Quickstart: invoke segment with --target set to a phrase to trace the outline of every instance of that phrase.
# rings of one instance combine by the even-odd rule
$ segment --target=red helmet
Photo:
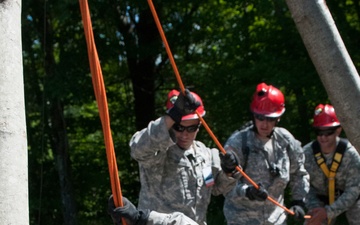
[[[171,90],[168,94],[168,99],[166,103],[166,109],[168,110],[173,107],[176,100],[180,92],[176,90]],[[196,101],[200,102],[200,106],[197,108],[197,112],[201,115],[201,117],[205,116],[206,112],[204,108],[203,103],[201,99],[196,93],[192,92],[189,92],[192,94]],[[194,112],[193,114],[189,114],[182,117],[182,120],[185,120],[198,119],[198,115]]]
[[[250,107],[251,112],[254,113],[263,115],[267,117],[280,117],[285,111],[285,103],[284,96],[280,90],[270,85],[268,85],[264,83],[261,83],[257,85],[256,92],[254,93],[252,101]]]
[[[332,105],[327,104],[323,105],[324,104],[318,104],[320,105],[316,106],[314,113],[313,122],[313,127],[333,127],[340,126],[340,123],[335,113],[335,111]]]

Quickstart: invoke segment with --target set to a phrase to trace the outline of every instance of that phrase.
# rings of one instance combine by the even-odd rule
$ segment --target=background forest
[[[103,134],[91,78],[85,38],[78,1],[60,1],[28,0],[22,2],[22,36],[28,145],[30,216],[30,223],[34,225],[46,224],[71,225],[81,224],[94,225],[113,224],[106,211],[108,198],[111,191]],[[276,86],[284,92],[286,100],[286,111],[279,125],[285,127],[305,145],[313,136],[310,124],[314,107],[320,103],[330,103],[325,90],[310,59],[284,1],[270,0],[229,0],[183,1],[154,0],[155,6],[184,84],[202,97],[207,113],[205,119],[220,142],[224,143],[229,135],[249,119],[249,106],[251,98],[257,84],[263,82]],[[137,163],[130,157],[128,143],[133,133],[145,127],[149,121],[163,114],[165,110],[166,93],[170,90],[179,87],[149,8],[147,1],[89,0],[95,38],[107,92],[111,125],[123,195],[137,203],[139,180]],[[360,7],[359,0],[332,0],[327,3],[341,35],[355,66],[359,68]],[[222,196],[213,198],[208,215],[208,225],[224,224],[222,213]],[[210,146],[217,147],[203,128],[197,138]]]

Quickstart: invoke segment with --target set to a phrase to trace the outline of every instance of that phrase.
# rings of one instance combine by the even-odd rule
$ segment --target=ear
[[[336,131],[336,136],[339,136],[341,134],[342,128],[341,126],[337,128]]]

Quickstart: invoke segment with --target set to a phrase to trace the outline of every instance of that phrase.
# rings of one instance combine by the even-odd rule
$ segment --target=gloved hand
[[[174,104],[174,105],[167,113],[175,122],[176,123],[180,123],[183,116],[196,112],[194,111],[200,106],[200,102],[196,101],[194,97],[187,88],[186,90],[185,88],[185,96],[181,91]]]
[[[237,155],[234,151],[230,150],[228,150],[227,149],[226,154],[223,154],[221,151],[219,154],[221,161],[221,166],[222,170],[226,173],[232,173],[236,170],[236,166],[239,166],[239,160]]]
[[[122,218],[125,218],[127,225],[146,225],[150,212],[149,210],[139,210],[139,212],[136,208],[127,198],[123,197],[123,207],[118,207],[116,208],[114,203],[113,196],[111,195],[108,201],[108,211],[115,225],[122,225]]]
[[[305,213],[304,206],[305,208],[303,201],[299,200],[294,200],[291,204],[290,210],[291,210],[295,213],[294,216],[296,220],[300,222],[304,222],[305,218],[304,220]]]
[[[254,186],[250,185],[246,190],[246,198],[247,196],[250,200],[265,201],[267,199],[268,195],[268,194],[267,190],[263,187],[261,183],[258,184],[259,188],[260,189],[256,189]]]
[[[327,216],[326,209],[322,207],[317,207],[319,208],[315,208],[309,211],[309,213],[311,216],[311,217],[307,222],[306,224],[311,225],[321,225],[325,220],[326,222]]]

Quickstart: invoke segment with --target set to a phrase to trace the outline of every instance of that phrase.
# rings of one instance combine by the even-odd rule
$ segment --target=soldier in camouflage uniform
[[[295,139],[291,133],[285,129],[276,126],[285,110],[284,97],[280,90],[270,85],[263,83],[257,85],[250,108],[252,115],[252,125],[233,133],[224,145],[226,151],[234,151],[238,156],[242,167],[244,171],[253,181],[259,185],[259,190],[252,185],[243,177],[238,181],[236,187],[232,191],[225,195],[224,212],[228,225],[237,225],[241,224],[248,225],[279,225],[286,224],[287,213],[282,208],[277,206],[270,201],[265,201],[269,195],[283,206],[284,202],[284,191],[289,183],[292,197],[291,209],[295,214],[295,218],[304,221],[304,203],[305,197],[309,189],[309,176],[304,167],[305,158],[299,141]]]
[[[108,202],[108,211],[115,225],[122,225],[122,219],[125,219],[127,225],[199,225],[197,223],[182,213],[178,212],[170,213],[160,213],[155,211],[151,211],[147,209],[143,210],[139,210],[125,197],[123,197],[123,207],[115,207],[114,201],[111,195]]]
[[[223,194],[232,189],[237,180],[231,176],[236,167],[237,163],[235,154],[228,153],[220,160],[218,149],[211,149],[195,139],[200,127],[200,121],[197,115],[204,116],[205,112],[202,101],[196,93],[186,90],[185,95],[181,94],[176,90],[172,90],[168,95],[167,108],[167,114],[149,123],[148,127],[135,133],[130,141],[131,155],[139,164],[141,187],[138,208],[145,209],[155,210],[162,213],[171,213],[177,211],[183,213],[201,225],[206,224],[206,213],[211,198],[211,194],[218,195]],[[196,108],[197,113],[193,112]]]
[[[336,116],[333,106],[326,104],[319,104],[315,109],[313,125],[317,136],[315,141],[313,141],[304,146],[304,150],[306,159],[305,166],[310,175],[310,190],[307,197],[306,203],[309,213],[312,217],[307,221],[306,225],[313,225],[328,224],[326,220],[330,220],[331,224],[335,224],[336,217],[345,211],[349,225],[360,225],[360,203],[359,199],[360,191],[360,158],[358,153],[354,147],[344,138],[339,138],[342,129],[339,121]],[[334,198],[333,203],[329,204],[329,195],[331,195],[329,187],[331,185],[327,177],[316,160],[323,160],[327,168],[336,168],[331,167],[334,157],[338,152],[342,155],[335,177],[335,187],[333,193]],[[343,143],[343,153],[339,152],[341,144],[339,143]],[[338,162],[338,157],[335,161],[335,166]],[[318,155],[316,159],[314,155]],[[317,150],[319,154],[316,154]]]

